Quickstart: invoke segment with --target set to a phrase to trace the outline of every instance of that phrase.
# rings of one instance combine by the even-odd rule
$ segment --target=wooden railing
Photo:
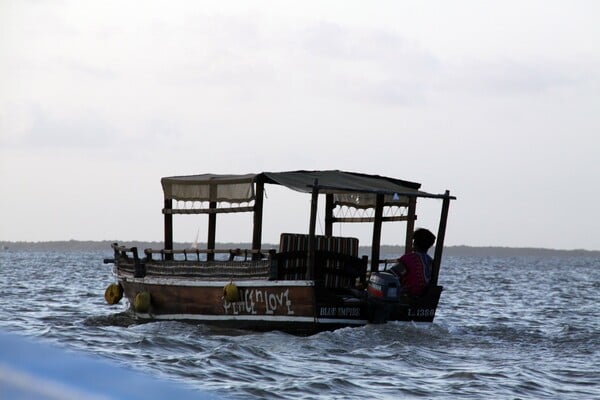
[[[204,261],[209,254],[229,254],[228,261],[234,261],[236,257],[243,257],[243,261],[247,261],[249,257],[256,259],[255,255],[259,255],[259,258],[270,258],[273,253],[276,251],[272,249],[263,250],[249,249],[198,249],[192,248],[190,249],[179,249],[167,250],[163,249],[159,250],[149,249],[145,249],[144,252],[148,260],[152,260],[154,254],[160,254],[161,260],[165,260],[165,255],[171,255],[182,254],[185,261],[188,261],[188,256],[192,256],[195,255],[197,261],[203,261],[200,256],[204,254]]]
[[[145,259],[140,259],[136,247],[120,246],[116,242],[112,246],[115,253],[115,259],[104,261],[114,263],[117,258],[125,258],[133,262],[136,276],[144,276],[146,272],[146,262],[151,262],[156,255],[160,255],[160,261],[169,261],[167,255],[183,255],[184,260],[179,261],[206,262],[208,254],[229,254],[228,260],[222,261],[244,261],[256,260],[254,256],[258,254],[262,260],[270,260],[272,268],[271,279],[290,280],[302,280],[307,279],[306,274],[307,268],[308,254],[307,250],[277,252],[273,249],[256,250],[252,249],[188,249],[162,250],[144,249]],[[315,276],[310,278],[320,281],[325,286],[334,288],[339,287],[353,287],[357,279],[362,283],[366,283],[368,256],[357,257],[333,251],[318,250],[314,252],[316,268]],[[396,258],[387,260],[380,260],[381,264],[395,264]],[[236,260],[236,257],[243,257],[243,260]]]
[[[229,254],[228,260],[233,261],[238,257],[243,257],[243,261],[248,261],[249,257],[255,259],[255,255],[259,255],[261,259],[270,259],[277,250],[271,249],[242,249],[238,248],[234,249],[199,249],[192,248],[188,249],[176,249],[170,250],[162,249],[158,250],[154,249],[145,249],[144,252],[147,260],[151,261],[154,255],[160,254],[160,258],[163,262],[167,255],[173,255],[180,254],[184,256],[184,261],[189,261],[187,256],[195,256],[196,261],[201,261],[201,255],[207,256],[209,254]],[[111,246],[115,254],[115,258],[120,256],[134,259],[139,259],[138,251],[137,247],[130,247],[119,245],[115,242]],[[105,259],[105,263],[112,263],[115,259]]]

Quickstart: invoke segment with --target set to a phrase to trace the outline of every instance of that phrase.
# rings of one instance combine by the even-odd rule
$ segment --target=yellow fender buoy
[[[136,312],[142,313],[146,313],[149,311],[151,303],[151,298],[150,293],[146,292],[141,292],[137,294],[136,294],[133,305]]]
[[[105,291],[105,299],[108,304],[113,305],[118,303],[121,299],[123,295],[123,289],[121,285],[117,283],[113,283],[108,286]]]
[[[239,291],[236,285],[232,282],[231,282],[224,286],[223,293],[223,295],[226,301],[229,302],[238,302],[239,300]]]

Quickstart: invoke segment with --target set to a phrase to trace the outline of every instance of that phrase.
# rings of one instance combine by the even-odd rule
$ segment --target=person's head
[[[434,234],[428,230],[423,228],[418,228],[420,229],[415,230],[413,234],[413,241],[414,249],[418,251],[425,252],[434,244],[436,238]]]

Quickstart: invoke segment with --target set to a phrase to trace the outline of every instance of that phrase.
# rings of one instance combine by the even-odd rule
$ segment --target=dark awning
[[[334,194],[334,203],[359,208],[370,208],[375,206],[376,194],[384,194],[384,205],[408,205],[407,195],[418,196],[419,183],[381,176],[334,170],[327,170],[323,171],[300,171],[278,172],[265,172],[261,174],[267,178],[267,182],[281,185],[300,192],[310,193],[316,182],[320,193]]]

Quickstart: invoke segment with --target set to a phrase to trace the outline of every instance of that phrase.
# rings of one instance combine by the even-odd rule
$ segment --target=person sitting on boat
[[[433,260],[427,253],[428,249],[435,243],[435,235],[427,229],[420,228],[416,230],[413,235],[413,251],[409,252],[398,259],[398,263],[389,270],[399,278],[404,293],[413,296],[420,296],[425,292],[430,282]]]

